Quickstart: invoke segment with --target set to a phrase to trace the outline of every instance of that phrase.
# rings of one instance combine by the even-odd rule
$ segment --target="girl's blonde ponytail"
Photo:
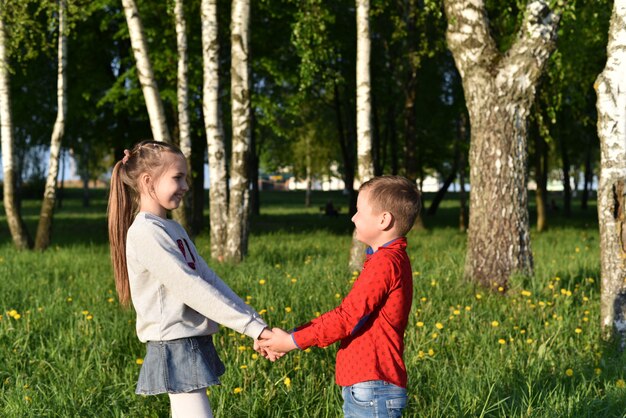
[[[131,190],[123,181],[121,171],[125,170],[124,164],[119,160],[113,168],[110,185],[110,190],[108,204],[108,229],[111,258],[115,279],[116,288],[120,303],[124,306],[128,306],[130,301],[130,287],[127,267],[126,250],[126,238],[128,230],[132,222],[135,209],[135,205]]]

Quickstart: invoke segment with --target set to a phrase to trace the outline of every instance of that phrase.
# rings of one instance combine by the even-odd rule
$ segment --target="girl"
[[[125,156],[113,168],[108,208],[108,226],[111,254],[118,295],[121,304],[127,306],[131,300],[137,315],[136,330],[139,339],[147,345],[147,351],[139,376],[135,393],[149,395],[168,393],[173,417],[213,417],[205,388],[219,383],[218,377],[224,373],[224,367],[215,350],[211,335],[217,332],[219,323],[255,339],[272,336],[265,322],[246,304],[209,268],[180,224],[166,217],[167,211],[177,208],[187,190],[187,163],[180,150],[170,144],[152,141],[144,141],[125,151]],[[263,353],[273,361],[276,357],[269,353]]]

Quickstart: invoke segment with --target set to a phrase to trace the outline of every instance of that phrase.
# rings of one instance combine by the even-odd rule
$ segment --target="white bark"
[[[51,237],[51,230],[52,220],[56,198],[56,186],[59,169],[59,159],[62,140],[65,128],[65,117],[67,113],[67,78],[66,74],[67,60],[67,54],[66,15],[67,9],[66,0],[59,0],[59,26],[57,60],[58,58],[57,77],[57,114],[51,138],[48,171],[36,237],[35,242],[35,249],[43,250],[49,246]]]
[[[171,142],[171,140],[162,103],[152,67],[148,54],[148,47],[143,28],[136,4],[134,0],[122,0],[124,10],[129,31],[132,48],[136,63],[137,73],[144,97],[149,117],[151,129],[154,139],[158,141]]]
[[[371,122],[371,99],[370,66],[371,44],[369,24],[369,16],[370,4],[369,0],[356,0],[357,39],[356,81],[357,131],[357,156],[358,176],[361,184],[374,176],[374,171],[372,153]],[[353,233],[349,267],[351,271],[360,270],[364,260],[365,245],[356,239],[356,229]]]
[[[233,0],[232,4],[231,25],[231,81],[232,115],[232,131],[233,129],[230,184],[230,196],[228,216],[226,258],[235,261],[241,261],[246,251],[243,244],[247,241],[247,230],[248,192],[247,163],[250,144],[250,115],[250,87],[248,58],[249,54],[249,19],[250,5],[249,0]]]
[[[617,331],[621,334],[622,348],[626,339],[626,148],[626,0],[615,0],[609,31],[606,66],[596,80],[595,87],[597,95],[598,133],[601,145],[601,169],[598,193],[598,213],[600,233],[601,265],[601,328],[603,338],[608,339]]]
[[[188,174],[190,180],[192,176],[191,158],[192,148],[190,132],[188,97],[188,68],[187,37],[186,32],[187,28],[184,10],[184,0],[175,0],[174,8],[178,59],[177,72],[177,104],[178,122],[179,146],[187,162]],[[191,182],[189,183],[190,189],[185,195],[179,207],[173,211],[173,217],[191,234],[191,227],[189,218],[192,199]]]
[[[225,253],[227,217],[228,213],[227,202],[227,180],[224,135],[221,122],[221,115],[219,105],[219,53],[217,7],[217,0],[202,0],[201,5],[202,33],[203,59],[203,109],[205,128],[207,137],[210,186],[210,208],[211,256],[216,259],[223,260]]]
[[[526,121],[534,98],[536,85],[549,56],[553,50],[560,16],[552,11],[545,0],[530,0],[518,38],[509,51],[501,55],[489,33],[488,21],[483,0],[444,1],[448,20],[447,41],[462,79],[471,124],[470,165],[470,216],[465,276],[489,287],[506,289],[509,277],[516,273],[532,275],[533,267],[528,218],[526,178]]]
[[[358,172],[359,179],[362,183],[373,177],[374,173],[372,154],[371,121],[371,99],[370,66],[371,45],[369,25],[369,0],[357,0],[357,60],[356,64],[357,110],[357,138]]]
[[[4,20],[0,15],[0,130],[2,154],[3,178],[3,202],[9,228],[13,241],[17,248],[22,249],[26,249],[30,247],[30,241],[19,212],[16,201],[14,179],[13,145],[14,141],[11,107],[9,69]]]

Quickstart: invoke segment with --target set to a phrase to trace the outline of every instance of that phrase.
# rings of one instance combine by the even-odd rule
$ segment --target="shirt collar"
[[[379,249],[382,248],[386,247],[399,240],[401,240],[405,241],[407,239],[404,237],[398,237],[400,238],[395,238],[392,240],[379,247]],[[368,246],[366,250],[366,255],[368,255],[369,256],[374,254],[375,252],[372,248]]]

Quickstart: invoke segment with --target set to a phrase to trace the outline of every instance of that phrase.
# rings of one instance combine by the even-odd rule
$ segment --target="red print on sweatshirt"
[[[176,242],[185,259],[187,263],[192,269],[196,270],[196,268],[195,261],[196,261],[192,251],[186,239],[178,239]],[[188,251],[191,261],[187,258],[187,251]]]

